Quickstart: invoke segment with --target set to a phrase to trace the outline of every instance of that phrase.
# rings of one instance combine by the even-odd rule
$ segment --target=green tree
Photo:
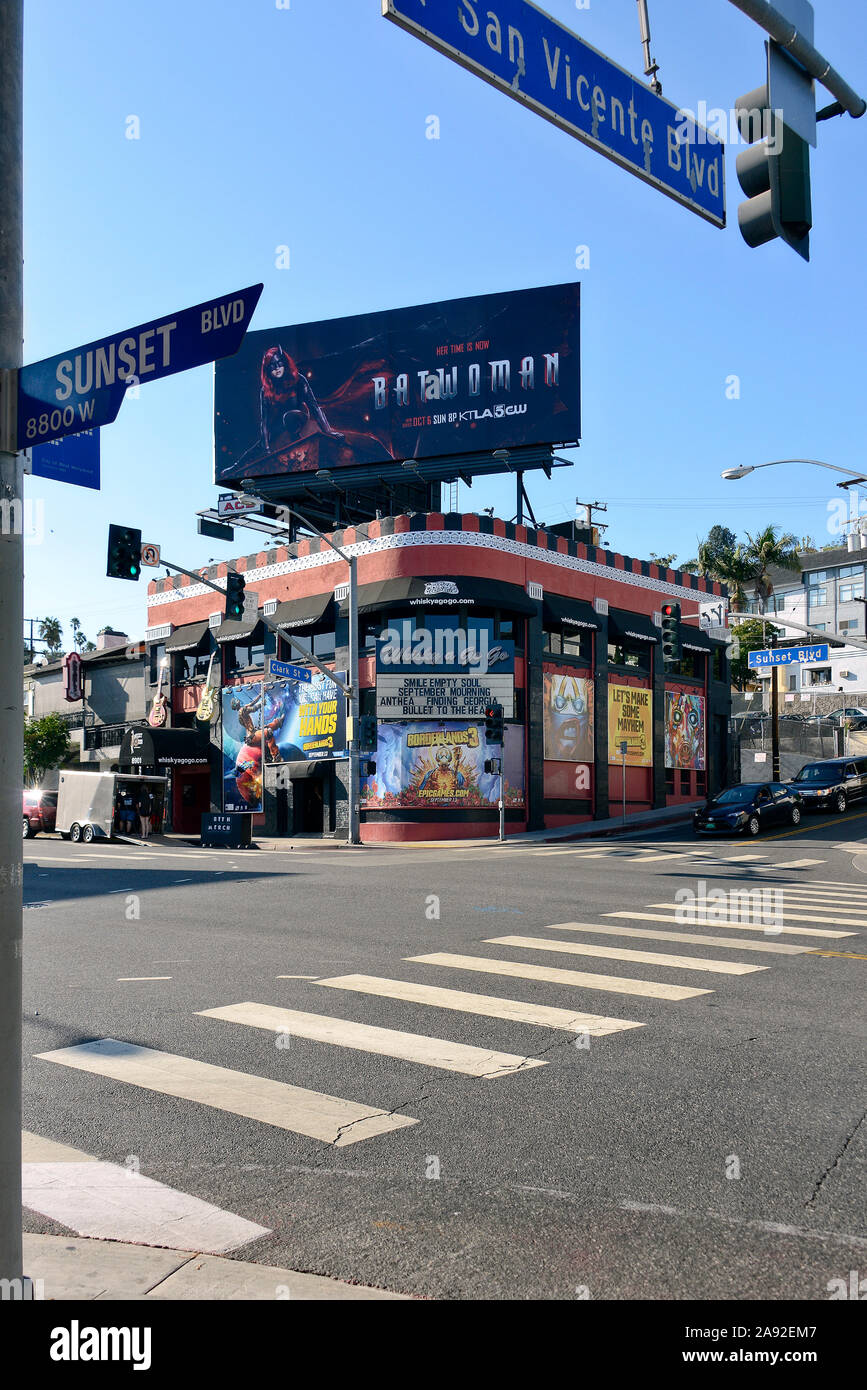
[[[46,643],[48,650],[46,654],[53,658],[62,654],[62,643],[63,639],[61,622],[56,618],[46,618],[41,621],[39,627],[39,637]]]
[[[66,723],[58,714],[53,713],[27,723],[24,730],[24,768],[25,780],[31,784],[38,784],[45,772],[60,765],[69,754],[70,748]]]
[[[74,645],[79,652],[84,651],[92,651],[96,649],[94,644],[89,641],[83,632],[80,622],[77,618],[70,618],[70,624],[73,634],[73,641]]]
[[[736,534],[725,526],[717,524],[712,527],[704,540],[699,542],[697,557],[680,568],[690,571],[696,572],[710,578],[721,580],[723,576],[718,573],[718,562],[721,558],[724,562],[735,551],[737,544]]]
[[[768,525],[754,536],[747,534],[747,544],[742,550],[752,572],[753,593],[762,608],[773,592],[773,584],[768,571],[773,567],[800,573],[801,566],[797,551],[797,540],[791,533],[781,532],[773,525]]]
[[[747,684],[758,679],[747,663],[749,651],[763,650],[778,637],[783,635],[781,629],[757,617],[750,617],[732,626],[733,636],[736,640],[738,654],[730,656],[730,668],[732,684],[740,691],[744,690]]]
[[[659,555],[651,551],[649,557],[652,562],[663,568],[673,568],[676,558],[676,553],[672,553],[665,555]]]

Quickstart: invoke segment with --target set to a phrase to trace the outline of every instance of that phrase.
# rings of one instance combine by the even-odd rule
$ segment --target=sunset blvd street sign
[[[164,317],[21,368],[18,380],[18,449],[22,449],[114,422],[128,387],[174,374],[237,352],[264,286],[260,284]]]
[[[804,646],[792,648],[751,651],[748,655],[748,667],[755,669],[792,664],[805,664],[829,661],[829,645],[823,644],[809,647]]]
[[[574,34],[528,0],[407,0],[382,0],[384,16],[719,228],[725,225],[724,147],[718,138]]]

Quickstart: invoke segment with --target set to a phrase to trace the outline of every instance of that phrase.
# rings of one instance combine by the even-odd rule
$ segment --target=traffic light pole
[[[506,837],[505,828],[504,775],[503,767],[504,759],[501,755],[500,763],[499,786],[499,841],[504,842]]]
[[[842,108],[854,118],[859,118],[867,112],[867,102],[855,92],[798,29],[797,25],[767,0],[729,0],[733,5],[753,20],[817,81],[836,97]],[[787,0],[778,0],[784,8]]]
[[[0,503],[3,509],[0,530],[0,705],[0,1280],[14,1280],[20,1296],[28,1296],[22,1281],[21,1132],[22,980],[22,841],[20,829],[20,797],[23,763],[23,467],[16,440],[16,376],[22,362],[23,314],[22,177],[22,0],[5,0],[0,7],[0,370]]]

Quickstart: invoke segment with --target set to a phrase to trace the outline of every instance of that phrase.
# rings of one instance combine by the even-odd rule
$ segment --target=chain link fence
[[[809,703],[798,696],[787,700],[783,692],[780,697],[779,722],[780,775],[784,781],[793,778],[806,763],[843,756],[867,753],[867,695],[824,694],[810,693]],[[734,694],[731,727],[733,762],[743,782],[769,780],[772,775],[772,724],[769,708],[769,693],[757,692],[751,695]]]

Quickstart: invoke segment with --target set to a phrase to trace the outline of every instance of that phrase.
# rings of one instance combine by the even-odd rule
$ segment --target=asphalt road
[[[859,813],[753,841],[694,841],[682,831],[642,839],[459,849],[377,848],[246,853],[121,845],[79,847],[45,836],[25,845],[25,1129],[146,1175],[263,1226],[269,1233],[235,1251],[237,1257],[445,1299],[829,1299],[828,1283],[867,1265],[865,1223],[864,979],[867,968],[867,854],[836,846],[861,843],[867,815]],[[352,1141],[351,1124],[332,1142],[222,1108],[37,1056],[107,1038],[245,1074],[322,1094],[418,1122]],[[431,1065],[450,1056],[440,1043],[418,1061],[321,1039],[315,1025],[255,1026],[201,1013],[246,1002],[469,1045],[479,1076]],[[317,983],[355,974],[564,1010],[559,1026],[443,1007],[444,995],[422,1002]],[[700,893],[760,888],[783,914],[785,932],[766,932],[762,924],[690,925],[674,918],[675,892]],[[442,952],[517,969],[579,971],[596,979],[534,978],[406,958]],[[582,1014],[641,1025],[598,1035],[562,1026],[562,1017]],[[27,1210],[25,1229],[61,1233],[78,1228]],[[746,943],[800,947],[798,953],[747,949]],[[507,936],[546,941],[547,947],[491,941]]]

